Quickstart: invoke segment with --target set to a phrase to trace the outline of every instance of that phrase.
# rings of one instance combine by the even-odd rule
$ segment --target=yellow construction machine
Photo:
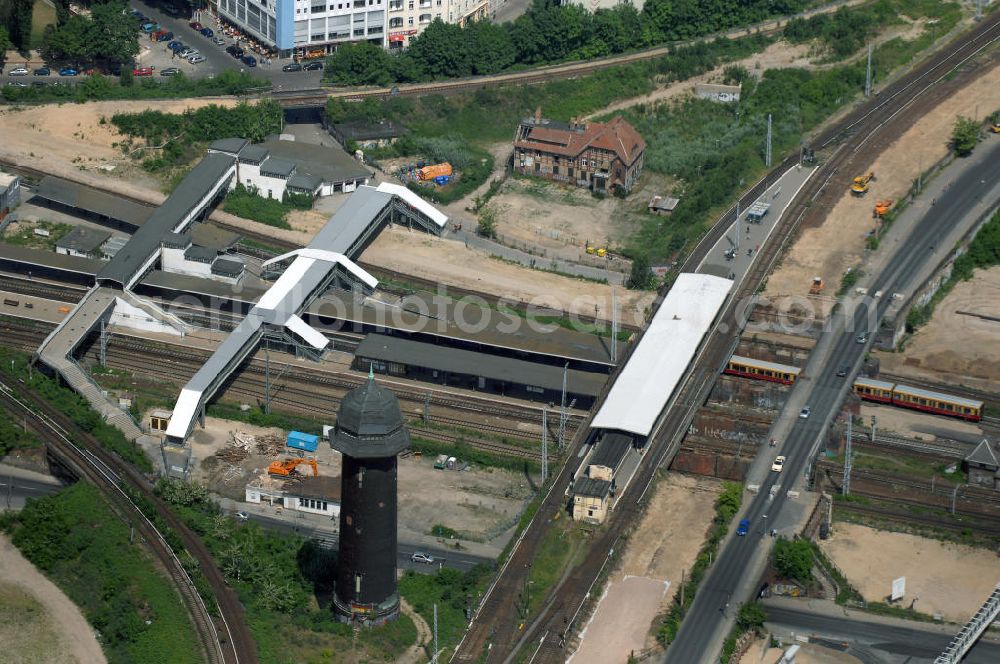
[[[312,468],[313,476],[318,476],[318,469],[317,462],[313,459],[296,459],[275,460],[268,466],[268,473],[272,475],[284,476],[288,476],[301,464],[309,464]]]
[[[868,174],[854,178],[850,188],[853,195],[862,196],[868,192],[870,181],[876,178],[873,172],[869,172]]]

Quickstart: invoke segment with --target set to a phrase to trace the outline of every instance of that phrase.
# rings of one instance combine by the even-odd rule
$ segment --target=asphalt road
[[[877,620],[812,611],[804,607],[775,606],[765,602],[767,617],[766,627],[773,634],[784,639],[791,633],[810,637],[811,641],[847,644],[846,652],[856,657],[866,664],[915,664],[932,663],[948,644],[951,637],[934,629],[939,626],[911,623],[914,627],[906,627]],[[1000,644],[980,640],[963,659],[963,664],[994,664],[1000,661]]]
[[[496,560],[485,557],[472,555],[465,552],[402,542],[397,543],[397,567],[401,569],[411,569],[418,572],[432,572],[444,566],[461,571],[466,571],[478,564],[493,566]],[[308,538],[316,539],[334,548],[338,542],[337,532],[332,526],[327,530],[308,525],[299,525],[292,521],[274,518],[254,513],[248,513],[249,519],[267,528],[283,532],[295,533]],[[430,554],[434,559],[434,564],[414,563],[411,558],[416,551]]]
[[[55,493],[63,488],[63,485],[36,481],[25,478],[0,474],[0,509],[18,509],[23,508],[27,499],[41,497]]]
[[[847,363],[857,370],[871,342],[857,343],[855,337],[861,331],[873,330],[891,302],[890,294],[900,290],[911,281],[937,249],[936,242],[948,229],[975,209],[984,195],[991,195],[1000,178],[1000,143],[994,142],[980,149],[990,151],[993,157],[959,175],[915,224],[910,236],[913,240],[899,247],[869,288],[869,293],[883,292],[887,295],[879,300],[863,299],[853,311],[844,314],[845,307],[839,309],[820,344],[831,343],[829,355],[807,365],[808,379],[798,383],[812,409],[811,417],[795,419],[788,436],[774,453],[787,455],[784,473],[768,473],[744,515],[752,525],[746,537],[730,537],[700,589],[675,641],[666,652],[666,661],[672,664],[693,664],[714,659],[722,640],[726,621],[756,579],[747,577],[770,548],[771,539],[764,535],[777,520],[788,499],[786,491],[807,472],[820,437],[840,407],[849,379],[835,377],[836,368]],[[776,484],[775,495],[769,495]]]

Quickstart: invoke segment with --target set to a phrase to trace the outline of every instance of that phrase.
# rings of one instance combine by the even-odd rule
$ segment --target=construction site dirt
[[[400,538],[409,542],[434,542],[434,526],[442,526],[456,535],[450,544],[460,543],[475,547],[478,553],[495,557],[506,544],[533,490],[523,474],[491,468],[469,467],[462,471],[434,469],[434,458],[408,453],[398,459],[399,523]],[[298,452],[285,446],[287,431],[208,417],[204,429],[196,429],[191,438],[194,468],[191,480],[205,485],[217,495],[242,503],[246,501],[247,486],[254,486],[277,492],[289,481],[313,473],[308,465],[301,465],[287,478],[270,475],[267,468],[272,461],[296,457]],[[341,455],[322,440],[315,453],[307,453],[306,458],[316,460],[318,475],[339,478],[341,471]],[[281,503],[271,506],[271,510],[282,511]]]

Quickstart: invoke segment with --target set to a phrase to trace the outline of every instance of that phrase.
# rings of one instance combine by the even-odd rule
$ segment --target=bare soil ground
[[[398,459],[399,532],[406,532],[409,539],[429,536],[434,525],[442,525],[457,531],[461,539],[503,545],[494,541],[506,534],[519,518],[531,491],[523,475],[490,468],[475,468],[462,471],[443,471],[432,468],[434,459],[414,455]],[[283,448],[275,455],[252,454],[236,464],[213,455],[230,446],[235,431],[259,437],[273,435],[283,441],[287,434],[280,429],[259,427],[215,418],[206,418],[206,429],[196,428],[191,438],[194,463],[193,480],[207,485],[209,489],[225,497],[241,502],[245,501],[245,486],[254,480],[269,486],[280,487],[281,481],[267,477],[267,466],[271,461],[292,457]],[[309,456],[316,459],[320,475],[340,477],[342,456],[322,440],[316,453]],[[296,473],[311,472],[308,466],[300,466]]]
[[[668,607],[681,583],[682,574],[692,566],[714,515],[713,504],[721,489],[721,482],[710,478],[669,473],[658,484],[641,522],[630,537],[619,568],[612,573],[606,595],[588,626],[574,663],[625,662],[631,650],[639,650],[656,646],[655,635],[651,629],[654,619]]]
[[[877,418],[877,426],[879,430],[891,431],[902,435],[918,437],[924,440],[935,440],[937,436],[931,432],[945,430],[963,434],[983,435],[983,429],[976,424],[953,418],[933,415],[891,406],[873,405],[864,404],[861,408],[860,415],[866,423],[870,422],[873,415]]]
[[[498,233],[503,244],[539,253],[543,256],[555,255],[585,263],[585,246],[608,247],[621,246],[636,229],[634,224],[625,223],[617,212],[622,202],[612,197],[601,200],[595,198],[586,190],[576,187],[548,182],[538,179],[519,178],[507,180],[500,194],[496,195],[491,202],[499,211]]]
[[[963,89],[943,102],[923,117],[876,159],[871,169],[876,176],[867,195],[859,198],[846,191],[819,227],[805,228],[780,265],[768,279],[766,294],[770,297],[805,295],[814,276],[820,276],[826,282],[829,293],[837,290],[845,270],[860,264],[864,255],[866,234],[876,226],[871,212],[876,200],[887,198],[898,200],[907,190],[918,174],[946,156],[952,128],[957,115],[974,116],[978,107],[981,114],[1000,106],[1000,66],[995,65]]]
[[[508,263],[492,258],[483,252],[467,248],[460,242],[438,238],[416,231],[395,227],[384,230],[363,255],[363,260],[409,274],[457,286],[496,294],[520,300],[533,301],[541,306],[552,306],[593,317],[595,302],[599,304],[598,316],[603,317],[611,310],[611,287],[593,282],[569,278]],[[630,291],[619,288],[616,292],[621,321],[638,324],[644,320],[645,312],[655,297],[655,293]]]
[[[861,660],[849,654],[822,647],[814,644],[807,644],[799,643],[800,649],[797,653],[795,660],[796,664],[861,664]],[[754,642],[740,660],[739,664],[773,664],[780,661],[785,649],[769,647],[762,653],[767,642],[762,638]]]
[[[919,378],[965,385],[979,389],[1000,391],[1000,322],[996,320],[987,320],[970,314],[977,314],[1000,318],[1000,267],[987,270],[977,270],[972,280],[959,283],[936,307],[932,320],[913,335],[907,342],[903,352],[881,352],[877,353],[883,371]]]
[[[3,661],[12,664],[99,664],[107,662],[93,631],[83,616],[79,608],[17,550],[5,535],[0,535],[0,605],[4,610],[0,612],[0,651],[4,652]]]
[[[669,588],[671,583],[645,577],[628,576],[611,584],[606,590],[591,621],[584,630],[584,640],[580,647],[567,661],[576,664],[623,664],[627,662],[631,653],[642,649],[649,627],[642,618],[656,615],[662,598]]]
[[[148,109],[178,114],[189,108],[198,108],[211,104],[230,106],[237,102],[232,99],[201,98],[186,100],[111,101],[79,104],[52,104],[27,107],[0,106],[0,133],[4,138],[0,143],[0,157],[28,163],[57,175],[85,171],[107,178],[128,182],[127,186],[140,190],[159,189],[159,183],[151,176],[140,169],[133,160],[111,145],[123,139],[109,120],[101,125],[101,120],[117,113],[140,112]]]
[[[830,540],[819,542],[824,551],[844,573],[852,585],[869,601],[884,601],[890,592],[892,579],[906,576],[906,594],[901,604],[906,607],[916,598],[914,609],[927,614],[940,614],[946,620],[964,623],[976,612],[1000,578],[1000,560],[995,552],[899,533],[880,531],[856,524],[836,523],[833,527]]]

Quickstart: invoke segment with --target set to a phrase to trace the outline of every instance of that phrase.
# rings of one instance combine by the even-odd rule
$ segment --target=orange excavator
[[[874,172],[869,172],[868,174],[854,178],[850,188],[853,195],[862,196],[868,192],[869,188],[869,182],[875,178]]]
[[[882,218],[889,210],[892,206],[894,202],[892,199],[884,199],[877,201],[874,207],[873,214],[874,218]]]
[[[312,468],[313,476],[318,476],[318,469],[317,462],[313,459],[297,459],[274,460],[268,467],[268,473],[273,475],[284,476],[288,476],[301,464],[309,464]]]

